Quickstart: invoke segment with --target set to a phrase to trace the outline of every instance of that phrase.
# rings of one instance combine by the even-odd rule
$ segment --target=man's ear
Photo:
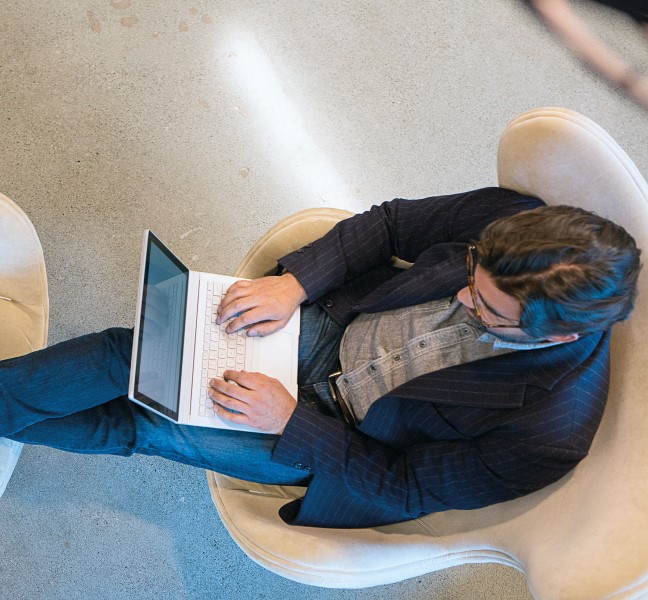
[[[577,340],[580,336],[576,332],[571,334],[548,336],[548,340],[552,342],[560,342],[564,343],[571,342]]]

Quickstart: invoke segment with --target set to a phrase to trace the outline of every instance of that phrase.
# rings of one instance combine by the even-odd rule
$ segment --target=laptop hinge
[[[189,423],[191,416],[192,393],[197,329],[198,309],[198,300],[200,280],[200,273],[191,271],[189,273],[187,296],[187,307],[185,323],[185,334],[183,348],[183,354],[182,369],[180,387],[180,406],[179,423]]]

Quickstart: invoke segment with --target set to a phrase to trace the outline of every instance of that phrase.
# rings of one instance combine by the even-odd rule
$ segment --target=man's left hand
[[[269,433],[281,434],[296,407],[296,401],[279,381],[259,373],[240,371],[226,370],[223,375],[224,379],[211,379],[208,393],[214,402],[214,409],[218,417],[230,422],[245,425]]]

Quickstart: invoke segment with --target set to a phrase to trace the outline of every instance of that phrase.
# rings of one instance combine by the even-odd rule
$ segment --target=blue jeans
[[[109,454],[129,456],[135,453],[158,456],[254,482],[289,485],[306,485],[310,479],[301,470],[272,462],[271,456],[278,437],[273,435],[178,425],[128,400],[127,395],[132,345],[132,330],[114,328],[61,343],[25,356],[0,362],[0,436],[31,444],[38,444],[81,454]],[[342,329],[317,305],[303,307],[300,341],[299,400],[309,403],[330,414],[336,414],[337,408],[324,391],[325,376],[336,368]]]

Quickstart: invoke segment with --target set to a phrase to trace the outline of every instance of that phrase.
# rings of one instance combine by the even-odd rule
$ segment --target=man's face
[[[467,307],[469,313],[477,320],[481,320],[491,333],[509,339],[523,339],[519,336],[523,335],[525,340],[529,338],[518,326],[522,313],[521,304],[514,298],[498,289],[489,273],[477,264],[474,269],[474,282],[473,287],[474,297],[468,285],[457,293],[458,300]],[[488,324],[497,324],[497,328],[489,328]],[[511,327],[501,327],[510,323]]]
[[[545,339],[540,340],[532,338],[518,327],[522,314],[522,307],[519,301],[498,289],[489,273],[477,263],[474,269],[474,282],[473,286],[475,300],[478,306],[476,307],[468,285],[457,293],[457,299],[466,306],[470,314],[476,318],[478,309],[482,321],[486,326],[489,333],[505,340],[519,342],[565,342],[572,341],[578,338],[578,334],[550,336]],[[499,325],[495,328],[487,327],[490,325]],[[511,327],[505,327],[510,323]]]

